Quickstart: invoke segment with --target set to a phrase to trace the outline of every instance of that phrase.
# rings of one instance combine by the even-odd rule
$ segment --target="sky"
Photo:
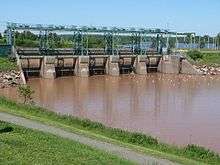
[[[195,32],[200,35],[208,34],[210,35],[214,35],[220,32],[220,0],[8,0],[0,1],[0,17],[1,31],[3,28],[3,24],[6,22],[31,23],[36,24],[54,24],[61,25],[65,24],[70,25],[81,25],[104,26],[135,27],[158,28],[168,29],[179,32]]]

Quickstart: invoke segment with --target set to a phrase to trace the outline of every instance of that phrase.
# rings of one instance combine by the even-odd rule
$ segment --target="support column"
[[[135,60],[135,65],[134,63],[135,67],[135,73],[138,74],[143,75],[147,74],[146,59],[147,59],[146,55],[138,55]]]
[[[55,79],[56,77],[55,64],[55,60],[56,60],[54,56],[44,56],[44,57],[43,61],[41,65],[42,65],[41,68],[41,77],[49,79]]]
[[[119,56],[111,55],[108,59],[106,65],[106,73],[112,76],[119,76]]]
[[[177,56],[172,56],[174,55],[168,56],[170,55],[164,55],[161,59],[159,64],[158,67],[158,71],[162,73],[177,74],[181,73],[180,72],[180,58]]]
[[[79,56],[79,57],[76,62],[75,69],[75,75],[82,77],[88,77],[89,75],[89,56]]]

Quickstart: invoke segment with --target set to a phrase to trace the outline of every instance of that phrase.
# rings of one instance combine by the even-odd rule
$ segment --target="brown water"
[[[134,75],[117,77],[103,76],[97,76],[86,78],[73,77],[59,78],[54,80],[32,79],[28,82],[36,92],[34,97],[37,104],[48,108],[54,111],[64,114],[68,114],[101,122],[108,126],[120,128],[128,130],[141,132],[152,135],[165,142],[181,145],[192,143],[198,144],[214,150],[220,153],[220,76],[216,77],[177,75],[150,74],[146,76],[140,76]],[[7,96],[16,99],[15,93],[15,89],[0,90],[0,92]]]

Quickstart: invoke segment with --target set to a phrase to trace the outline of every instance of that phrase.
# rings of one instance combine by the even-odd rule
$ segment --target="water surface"
[[[147,76],[127,75],[118,77],[102,76],[96,76],[87,78],[73,77],[63,77],[52,80],[48,80],[37,78],[30,79],[29,84],[35,91],[34,99],[37,104],[48,108],[53,111],[61,113],[89,119],[100,122],[108,126],[120,128],[128,130],[141,132],[155,136],[164,142],[180,145],[184,145],[190,143],[198,144],[220,152],[220,76],[211,77],[203,76],[177,75],[148,74]],[[6,89],[0,91],[3,95],[16,99],[15,89]]]

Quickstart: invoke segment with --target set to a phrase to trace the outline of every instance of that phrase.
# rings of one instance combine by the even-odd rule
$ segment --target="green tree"
[[[32,90],[30,86],[26,85],[20,85],[18,88],[18,92],[21,98],[22,97],[23,98],[23,102],[24,104],[29,103],[31,103],[33,98],[32,97],[33,93],[34,95],[34,90]]]
[[[202,49],[205,48],[205,41],[206,41],[205,37],[201,37],[200,39],[200,43],[199,47]]]
[[[169,40],[169,48],[175,48],[176,44],[175,45],[176,41],[175,37],[170,37]]]

